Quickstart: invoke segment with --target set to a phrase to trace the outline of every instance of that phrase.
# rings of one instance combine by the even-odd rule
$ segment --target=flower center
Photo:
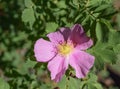
[[[73,45],[71,44],[70,44],[65,43],[58,45],[57,49],[58,47],[58,53],[60,53],[60,54],[65,56],[65,55],[69,54],[72,50],[73,49]]]

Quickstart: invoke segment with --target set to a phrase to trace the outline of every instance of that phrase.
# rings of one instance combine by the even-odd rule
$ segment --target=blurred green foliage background
[[[105,64],[114,64],[115,70],[119,70],[120,66],[120,29],[120,0],[0,0],[0,89],[60,89],[104,89],[120,89],[112,84],[106,87],[106,86],[99,83],[99,75],[97,79],[98,73],[101,76],[109,77],[109,75],[105,68]],[[34,44],[37,39],[41,38],[47,39],[45,34],[55,31],[59,28],[65,26],[70,27],[76,23],[81,24],[84,28],[87,35],[91,37],[94,41],[94,46],[87,51],[92,54],[96,57],[95,65],[88,76],[84,79],[79,80],[71,77],[68,78],[69,74],[66,74],[61,82],[57,84],[53,82],[51,82],[49,74],[46,67],[47,64],[39,63],[35,61],[33,50]]]

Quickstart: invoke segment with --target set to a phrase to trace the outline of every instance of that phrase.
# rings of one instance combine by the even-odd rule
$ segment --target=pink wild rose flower
[[[65,72],[68,68],[69,64],[73,69],[75,69],[77,79],[78,78],[84,78],[89,71],[92,66],[93,66],[95,57],[85,52],[85,50],[92,46],[93,45],[93,41],[88,37],[86,35],[84,32],[83,28],[79,24],[75,24],[72,28],[68,28],[66,27],[60,28],[60,30],[59,31],[48,34],[47,37],[48,37],[50,41],[45,40],[41,38],[37,40],[34,46],[34,50],[35,56],[38,62],[48,62],[48,69],[51,73],[51,79],[57,82],[59,82],[64,74],[65,74]]]

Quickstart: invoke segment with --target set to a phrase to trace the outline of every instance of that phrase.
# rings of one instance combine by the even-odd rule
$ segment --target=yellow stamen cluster
[[[60,54],[65,56],[69,54],[73,49],[73,45],[65,43],[58,45],[57,49],[58,47],[58,53],[60,53]]]

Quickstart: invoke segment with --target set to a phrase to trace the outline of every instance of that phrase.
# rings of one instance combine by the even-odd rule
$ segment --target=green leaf
[[[96,74],[95,74],[91,72],[87,75],[85,80],[81,81],[80,85],[80,89],[103,89],[101,85],[99,84],[97,80],[98,80]],[[98,85],[98,86],[97,87],[97,85]]]
[[[67,6],[65,3],[65,1],[62,1],[62,0],[57,3],[58,8],[66,8]]]
[[[4,79],[0,78],[0,89],[10,89],[10,86],[9,85]]]
[[[96,27],[96,36],[98,41],[101,41],[103,36],[103,34],[102,30],[103,30],[101,26],[100,22],[97,22]]]
[[[92,46],[91,52],[95,57],[95,65],[97,69],[103,69],[105,63],[115,63],[117,59],[117,57],[115,53],[111,48],[111,45],[110,48],[108,43],[104,43],[98,42],[97,43],[93,48]]]
[[[104,61],[104,62],[109,63],[115,63],[116,59],[117,59],[115,54],[112,50],[104,49],[105,50],[101,50],[98,52],[101,56]]]
[[[84,20],[83,20],[81,24],[83,25],[88,24],[86,23],[90,20],[90,16],[88,14]]]
[[[65,75],[59,83],[58,82],[58,87],[61,89],[68,89],[66,88],[71,89],[79,89],[80,88],[80,84],[81,84],[80,80],[75,78],[69,77],[69,79],[65,78],[67,77]]]
[[[80,89],[87,89],[85,88],[86,86],[86,81],[81,81],[80,85]]]
[[[117,15],[117,20],[116,18],[117,21],[118,29],[120,32],[120,13],[118,14]]]
[[[120,54],[118,54],[118,59],[116,63],[117,64],[112,65],[113,70],[114,70],[119,73],[120,73],[120,68],[119,70],[120,66]]]
[[[109,19],[111,19],[112,16],[117,13],[115,9],[114,10],[113,6],[112,2],[107,5],[109,5],[105,10],[101,11],[100,17],[106,19],[104,18],[108,18],[105,20]],[[108,20],[108,21],[109,21],[110,20]]]
[[[100,55],[94,54],[95,58],[95,65],[96,69],[100,70],[104,68],[104,64],[105,64],[103,59],[102,59]]]
[[[98,79],[96,75],[92,73],[89,73],[89,79],[87,81],[88,89],[103,89],[101,85],[97,82]]]
[[[72,3],[75,5],[79,5],[79,0],[72,0]]]
[[[35,18],[33,8],[27,8],[23,10],[22,15],[22,21],[26,23],[29,23],[31,30],[32,28],[32,27],[35,21]]]
[[[70,80],[68,82],[68,86],[69,88],[67,89],[79,89],[80,87],[80,83],[81,83],[79,79],[74,78],[70,77]]]
[[[99,1],[101,0],[90,0],[88,4],[90,4],[87,6],[93,6],[101,2]]]
[[[24,2],[26,7],[28,7],[28,8],[33,6],[34,5],[32,1],[33,0],[25,0]]]
[[[56,31],[57,27],[58,29],[58,24],[57,24],[53,22],[48,22],[46,25],[46,32],[48,33]]]
[[[90,73],[88,74],[89,78],[88,82],[92,83],[90,82],[96,82],[97,80],[97,76],[94,74],[92,73]]]
[[[58,87],[61,89],[66,89],[67,85],[66,87],[67,79],[65,75],[61,78],[63,79],[58,83]]]
[[[28,74],[33,71],[28,69],[35,67],[34,66],[38,63],[34,61],[32,61],[28,59],[25,63],[21,64],[21,67],[17,69],[17,73],[18,72],[23,75],[26,74]]]
[[[112,30],[109,34],[108,43],[114,47],[115,46],[117,45],[115,44],[120,44],[120,38],[119,40],[120,36],[120,32],[115,30]]]
[[[106,25],[109,30],[113,30],[113,28],[110,22],[111,21],[109,21],[105,19],[102,19],[101,17],[100,22]]]
[[[99,6],[93,11],[95,12],[99,12],[109,7],[109,5],[108,4],[104,4]]]
[[[45,84],[41,84],[40,88],[37,89],[53,89],[51,87]]]
[[[89,89],[96,89],[96,88],[92,83],[88,83],[90,84],[87,84],[88,88]]]
[[[117,45],[113,47],[113,49],[116,54],[120,54],[120,44],[117,44]]]
[[[92,85],[96,87],[96,89],[103,89],[101,85],[102,84],[96,83]]]

